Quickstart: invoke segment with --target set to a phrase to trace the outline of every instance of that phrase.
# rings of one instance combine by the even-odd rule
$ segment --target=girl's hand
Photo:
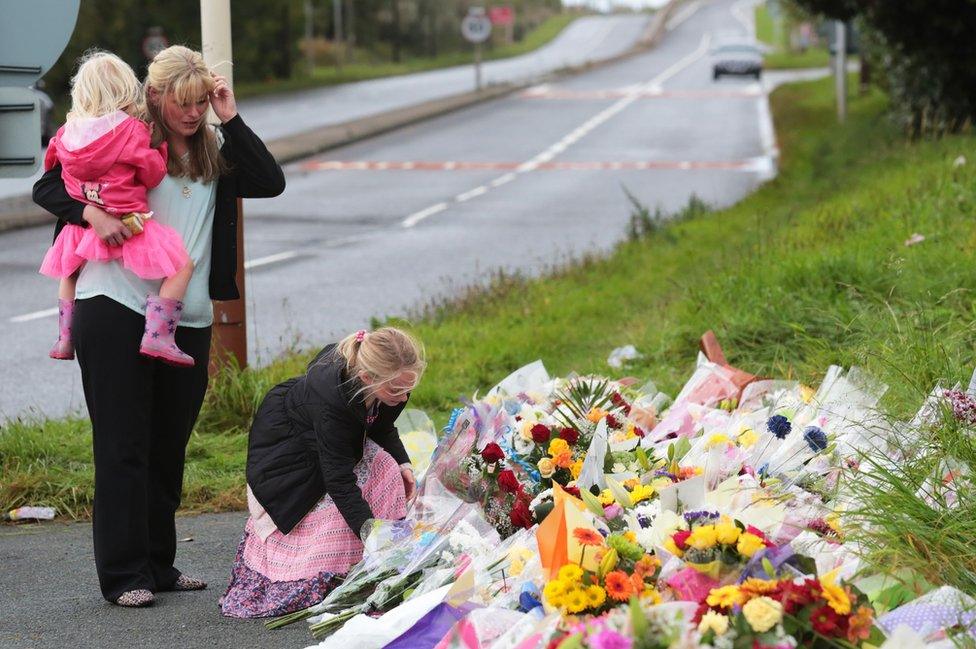
[[[413,499],[416,494],[416,481],[414,476],[412,467],[408,465],[400,466],[400,470],[404,485],[406,503],[409,504]]]
[[[92,205],[86,205],[83,212],[82,218],[89,223],[96,233],[100,240],[110,246],[119,246],[126,240],[132,237],[131,231],[118,219],[99,208]]]
[[[236,101],[232,91],[224,76],[213,74],[215,85],[210,94],[211,105],[215,113],[222,123],[226,123],[232,119],[237,115]]]

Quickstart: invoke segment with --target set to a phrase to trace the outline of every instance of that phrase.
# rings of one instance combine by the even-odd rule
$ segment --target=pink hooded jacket
[[[49,144],[45,158],[45,169],[49,170],[60,162],[66,190],[76,200],[96,206],[120,217],[130,212],[148,212],[147,192],[158,185],[167,173],[168,146],[164,141],[158,149],[150,148],[150,128],[143,122],[120,111],[95,118],[81,118],[72,120],[60,128]]]

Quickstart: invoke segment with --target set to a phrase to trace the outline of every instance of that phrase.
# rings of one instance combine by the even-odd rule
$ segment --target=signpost
[[[240,369],[247,367],[247,354],[245,292],[243,219],[242,202],[237,199],[237,234],[236,238],[237,260],[237,275],[240,299],[232,301],[214,301],[213,348],[210,365],[211,373],[232,356]],[[201,22],[202,52],[207,65],[226,78],[229,86],[233,87],[233,80],[230,0],[201,0]],[[217,122],[216,117],[211,110],[210,119]]]
[[[484,7],[471,7],[461,24],[461,31],[465,39],[474,44],[475,48],[475,87],[479,92],[482,88],[481,73],[481,44],[490,38],[492,29],[492,20],[487,16]]]
[[[59,58],[74,29],[81,0],[65,0],[61,2],[21,2],[17,0],[0,0],[0,14],[4,19],[3,36],[0,40],[0,177],[31,177],[41,162],[41,104],[32,87]]]

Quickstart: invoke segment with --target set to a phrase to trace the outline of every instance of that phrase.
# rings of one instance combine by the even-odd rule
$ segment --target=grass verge
[[[714,328],[733,363],[755,373],[816,383],[830,364],[860,365],[891,386],[883,405],[895,417],[911,415],[933,383],[965,381],[976,359],[974,332],[976,273],[971,254],[976,242],[976,168],[953,162],[976,144],[974,136],[952,136],[939,141],[908,143],[883,116],[887,100],[877,93],[851,99],[849,118],[843,126],[836,125],[830,80],[780,88],[771,98],[782,155],[781,175],[734,207],[711,213],[696,202],[664,225],[649,210],[635,210],[630,237],[608,257],[580,259],[538,280],[499,275],[489,287],[471,290],[449,302],[433,304],[412,319],[429,352],[430,370],[412,402],[443,423],[459,396],[486,389],[520,365],[540,357],[554,374],[610,371],[604,362],[611,348],[632,342],[645,356],[626,372],[653,380],[674,395],[693,368],[698,335]],[[976,498],[961,498],[957,508],[931,508],[920,490],[948,457],[974,475],[976,452],[972,438],[948,424],[935,427],[908,461],[868,488],[863,543],[877,561],[976,592],[976,555],[968,549],[976,535]],[[187,511],[242,508],[246,429],[255,405],[270,385],[299,371],[307,357],[297,353],[268,368],[217,377],[189,446],[184,501]],[[90,433],[86,422],[73,421],[12,422],[0,434],[0,503],[5,509],[23,504],[50,504],[69,516],[86,517],[91,499]],[[925,240],[909,247],[905,241],[918,232]]]

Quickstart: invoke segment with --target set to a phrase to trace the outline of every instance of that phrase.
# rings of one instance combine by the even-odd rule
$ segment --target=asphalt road
[[[463,286],[486,281],[493,269],[519,270],[531,274],[584,253],[609,250],[623,237],[630,211],[623,186],[651,208],[679,209],[693,193],[716,207],[735,203],[773,173],[773,140],[765,90],[752,80],[711,80],[708,47],[713,32],[746,31],[740,1],[692,2],[656,49],[622,62],[460,111],[287,166],[287,190],[280,198],[245,202],[250,362],[262,365],[293,344],[318,346],[369,322],[370,317],[402,314],[429,300],[450,295]],[[0,270],[4,295],[0,309],[0,418],[60,415],[84,410],[80,379],[75,364],[48,360],[45,355],[56,335],[55,317],[24,319],[55,304],[55,285],[35,271],[51,236],[48,226],[0,234]]]

